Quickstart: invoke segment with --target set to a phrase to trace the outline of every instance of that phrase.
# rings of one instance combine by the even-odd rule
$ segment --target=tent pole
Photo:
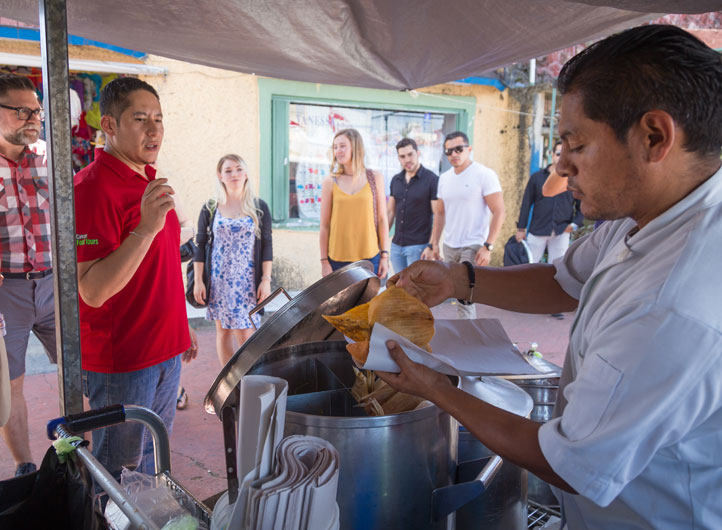
[[[75,232],[74,199],[71,142],[70,132],[71,128],[69,102],[68,42],[66,0],[39,0],[39,17],[44,95],[43,105],[46,112],[46,132],[48,156],[48,173],[50,177],[51,232],[52,257],[54,270],[55,319],[57,346],[60,411],[63,416],[83,411],[81,379],[80,337]]]

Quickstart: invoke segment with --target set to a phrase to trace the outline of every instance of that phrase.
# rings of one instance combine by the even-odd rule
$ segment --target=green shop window
[[[259,83],[261,136],[261,195],[270,202],[274,222],[280,227],[315,229],[319,223],[321,182],[329,174],[332,138],[336,131],[346,128],[357,128],[363,136],[366,152],[365,160],[367,167],[380,172],[384,177],[388,193],[389,179],[400,170],[394,145],[403,137],[413,138],[418,144],[422,164],[436,172],[448,168],[443,152],[443,137],[454,130],[473,131],[470,121],[475,103],[475,98],[355,88],[261,79]]]

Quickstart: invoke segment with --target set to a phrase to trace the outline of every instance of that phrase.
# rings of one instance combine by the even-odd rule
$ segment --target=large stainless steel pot
[[[237,486],[234,465],[236,407],[238,382],[246,374],[263,374],[281,377],[289,381],[285,434],[309,434],[327,439],[338,449],[341,460],[337,501],[342,529],[451,529],[454,524],[453,511],[483,492],[501,465],[499,457],[485,458],[482,470],[467,483],[456,484],[457,463],[458,423],[447,414],[432,404],[415,411],[379,417],[367,416],[363,408],[357,407],[349,391],[355,377],[352,360],[345,350],[345,341],[334,340],[335,332],[320,314],[339,314],[371,298],[378,290],[379,282],[368,262],[359,262],[334,272],[299,295],[274,314],[233,357],[223,369],[206,397],[206,408],[223,419],[229,474],[229,497],[234,500],[233,491]]]
[[[327,341],[288,347],[270,351],[248,373],[272,375],[286,379],[290,383],[286,419],[286,434],[302,434],[318,436],[331,442],[339,452],[341,460],[338,493],[341,529],[399,529],[448,528],[447,517],[432,522],[432,493],[435,489],[454,484],[457,459],[458,429],[456,421],[437,407],[430,406],[406,413],[376,417],[369,416],[356,403],[348,390],[355,378],[344,341]]]

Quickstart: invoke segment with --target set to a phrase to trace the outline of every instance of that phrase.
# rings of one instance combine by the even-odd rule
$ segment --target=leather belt
[[[31,271],[23,273],[17,273],[3,272],[2,275],[7,279],[18,279],[35,280],[43,278],[49,275],[54,271],[50,268],[42,271]]]

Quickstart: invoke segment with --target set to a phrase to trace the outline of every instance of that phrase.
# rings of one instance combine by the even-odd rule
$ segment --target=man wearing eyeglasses
[[[583,222],[583,215],[580,210],[580,201],[574,198],[572,192],[567,190],[552,197],[545,197],[541,191],[550,173],[554,172],[561,153],[562,142],[557,140],[552,151],[552,164],[532,174],[526,187],[523,198],[517,225],[516,241],[520,241],[526,237],[535,262],[540,262],[546,249],[548,256],[547,262],[551,263],[564,255],[569,246],[571,233],[575,231]]]
[[[443,254],[446,260],[460,263],[465,261],[477,266],[488,266],[494,244],[503,224],[505,213],[501,186],[497,174],[491,169],[471,159],[471,148],[466,134],[456,131],[446,136],[444,144],[445,153],[452,167],[440,176],[438,187],[438,222],[432,235],[432,244],[437,245],[442,231],[444,235]],[[458,304],[458,315],[463,318],[475,318],[475,309],[473,305]]]
[[[0,271],[3,277],[0,287],[0,313],[4,316],[6,329],[5,341],[8,359],[11,393],[11,407],[9,419],[0,431],[16,464],[16,477],[36,470],[29,446],[27,408],[23,393],[25,358],[29,335],[31,330],[42,343],[49,358],[54,362],[56,354],[53,285],[50,240],[50,223],[48,179],[44,143],[39,137],[44,116],[31,81],[26,77],[9,74],[0,74]]]

